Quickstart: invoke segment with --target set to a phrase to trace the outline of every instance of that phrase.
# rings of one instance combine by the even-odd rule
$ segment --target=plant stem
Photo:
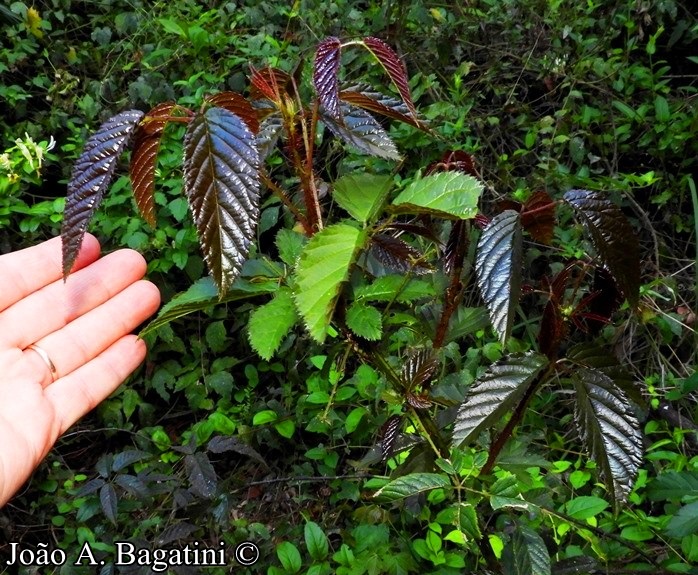
[[[460,280],[466,251],[467,243],[465,240],[465,225],[462,220],[458,220],[453,225],[459,227],[454,231],[457,235],[456,242],[456,252],[453,258],[453,267],[450,284],[446,290],[445,305],[435,335],[433,342],[433,347],[438,348],[442,347],[446,334],[450,318],[460,302],[462,297],[462,284]]]
[[[265,170],[261,169],[259,173],[262,183],[281,199],[285,206],[291,211],[298,222],[302,225],[308,236],[312,235],[312,229],[307,219],[291,201],[283,189],[278,186],[270,177]]]
[[[691,194],[693,207],[694,225],[694,238],[696,246],[696,249],[694,271],[695,275],[694,286],[694,310],[698,311],[698,194],[695,182],[690,174],[687,177],[688,184]],[[698,347],[698,329],[695,333],[696,347]]]

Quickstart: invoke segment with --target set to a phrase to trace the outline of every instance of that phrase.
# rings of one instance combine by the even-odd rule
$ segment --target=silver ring
[[[38,354],[50,370],[51,377],[52,383],[56,381],[57,377],[57,370],[54,364],[50,358],[47,352],[36,344],[31,344],[26,348],[34,351]]]

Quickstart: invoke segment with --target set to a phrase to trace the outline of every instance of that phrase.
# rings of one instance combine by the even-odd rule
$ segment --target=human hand
[[[132,250],[121,250],[100,258],[98,241],[87,233],[76,263],[67,282],[63,283],[61,267],[61,239],[56,238],[31,248],[0,256],[0,507],[4,504],[29,477],[57,440],[71,425],[111,394],[144,359],[146,351],[145,343],[130,332],[156,311],[160,301],[159,292],[153,284],[142,279],[147,266],[141,255]],[[27,349],[33,343],[45,352],[55,368],[54,374],[39,350]]]

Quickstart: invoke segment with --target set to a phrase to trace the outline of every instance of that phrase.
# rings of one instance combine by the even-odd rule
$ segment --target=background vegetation
[[[576,3],[496,0],[457,4],[424,2],[166,2],[48,0],[41,4],[11,3],[0,34],[0,92],[4,156],[0,156],[0,251],[19,249],[58,234],[70,170],[90,133],[106,118],[131,107],[146,110],[167,99],[196,108],[205,93],[228,90],[247,93],[250,67],[276,66],[292,73],[300,61],[307,80],[316,46],[325,36],[382,38],[404,58],[416,106],[439,137],[393,122],[384,123],[404,159],[398,166],[349,152],[332,140],[323,141],[321,173],[329,181],[355,169],[390,174],[401,187],[450,149],[470,152],[485,186],[480,211],[492,215],[503,198],[525,201],[543,188],[556,200],[573,187],[602,191],[621,207],[638,236],[642,263],[639,312],[621,311],[598,337],[621,361],[641,396],[645,454],[628,504],[616,511],[593,463],[571,433],[570,395],[557,388],[539,391],[490,477],[477,478],[491,444],[488,434],[431,467],[419,444],[383,461],[374,449],[402,409],[384,376],[352,354],[317,344],[296,326],[266,361],[250,345],[247,324],[266,296],[215,305],[167,324],[146,335],[150,351],[144,369],[60,442],[23,492],[0,512],[0,555],[8,549],[1,541],[50,542],[72,553],[87,540],[108,557],[114,541],[127,539],[145,546],[255,542],[261,550],[261,562],[240,573],[415,573],[508,572],[527,557],[522,573],[698,572],[698,466],[696,336],[697,129],[698,23],[684,4],[670,1]],[[128,245],[143,252],[166,301],[207,275],[182,191],[181,136],[175,128],[161,150],[156,188],[157,228],[137,216],[124,166],[90,227],[108,250]],[[531,350],[544,307],[532,305],[518,313],[511,340],[504,348],[485,318],[463,315],[459,336],[446,346],[440,379],[443,404],[460,401],[474,381],[506,353]],[[386,325],[380,353],[399,372],[415,339],[412,321],[445,280],[437,272],[413,282],[413,292],[382,317]],[[525,269],[539,279],[559,272],[566,261],[591,252],[580,227],[560,215],[551,250],[527,239]],[[372,496],[391,477],[427,470],[458,478],[460,489],[430,477],[429,489],[388,502]],[[258,234],[258,253],[272,253],[289,221],[279,203],[265,196]],[[344,58],[354,80],[387,87],[382,69],[352,52]],[[281,253],[280,263],[260,258],[246,277],[253,283],[286,280]],[[469,253],[463,273],[465,311],[481,307]],[[269,167],[285,184],[294,184],[278,153]],[[542,543],[551,557],[547,568],[533,553]],[[425,435],[407,425],[402,440]],[[92,572],[67,565],[59,573]],[[586,338],[573,327],[570,344]],[[128,571],[105,565],[104,573]]]

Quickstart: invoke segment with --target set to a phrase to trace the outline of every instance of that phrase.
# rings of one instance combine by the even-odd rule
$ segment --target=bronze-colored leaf
[[[640,274],[639,247],[638,239],[632,227],[619,208],[600,193],[586,190],[570,190],[563,197],[573,208],[591,237],[592,242],[601,260],[615,280],[621,291],[633,308],[637,307],[639,296]]]
[[[576,394],[575,411],[575,419],[582,439],[591,453],[610,494],[614,497],[616,506],[626,500],[631,491],[641,463],[643,450],[641,428],[624,393],[609,376],[596,369],[584,367],[575,370],[572,374],[572,380]]]
[[[434,403],[424,394],[416,394],[410,391],[408,391],[406,395],[407,403],[416,409],[427,409],[431,407]]]
[[[239,273],[248,253],[255,234],[259,210],[259,159],[254,136],[243,120],[234,114],[221,108],[213,107],[196,116],[189,125],[184,140],[185,157],[184,162],[185,191],[192,211],[207,265],[221,295],[228,290]]]
[[[433,242],[439,247],[443,247],[441,241],[436,234],[435,230],[431,227],[428,220],[425,225],[417,223],[409,223],[395,222],[388,225],[386,229],[395,230],[401,232],[409,233],[416,236],[420,236]]]
[[[467,238],[465,232],[466,228],[464,220],[457,220],[453,223],[444,252],[443,261],[445,273],[450,274],[462,265],[466,252],[466,248]]]
[[[132,133],[143,116],[142,111],[130,110],[121,113],[109,119],[89,138],[81,155],[76,162],[68,186],[68,192],[65,205],[61,234],[62,238],[63,278],[67,278],[76,260],[89,222],[100,203],[113,176],[118,158],[128,143]]]
[[[622,303],[622,296],[619,292],[616,284],[609,272],[605,268],[595,267],[592,289],[592,298],[589,305],[589,313],[590,317],[586,317],[585,321],[591,335],[598,334],[619,308]]]
[[[398,238],[382,233],[378,233],[372,237],[370,250],[372,255],[384,265],[390,269],[404,273],[426,274],[433,270],[423,261],[424,256],[420,251]]]
[[[358,107],[408,124],[422,130],[428,131],[429,129],[425,122],[412,116],[408,108],[401,100],[394,98],[360,85],[356,85],[339,92],[339,98],[343,101]]]
[[[253,69],[251,78],[250,95],[251,100],[267,99],[279,105],[281,103],[283,95],[288,93],[292,80],[289,74],[279,69],[267,67],[260,70]]]
[[[391,456],[395,442],[398,436],[398,433],[402,424],[403,419],[402,415],[392,415],[380,430],[380,444],[383,455],[383,460],[387,459]]]
[[[521,216],[522,225],[525,231],[530,234],[533,239],[541,243],[548,245],[552,244],[555,222],[556,224],[555,211],[556,204],[545,191],[536,191],[524,204]]]
[[[412,390],[417,387],[427,384],[433,377],[439,366],[439,360],[432,349],[423,348],[412,351],[408,359],[403,366],[401,377],[408,389]]]
[[[134,141],[129,168],[131,183],[136,204],[143,218],[152,226],[156,225],[155,216],[154,185],[157,156],[164,130],[176,107],[176,103],[168,102],[159,104],[149,111],[138,125],[134,134]]]
[[[382,40],[372,37],[367,37],[362,40],[366,47],[374,56],[384,69],[397,89],[404,103],[415,120],[418,121],[418,116],[411,95],[406,70],[403,63],[398,56],[390,46]]]
[[[329,37],[324,40],[318,45],[315,56],[313,76],[313,84],[318,97],[319,102],[323,107],[326,113],[338,120],[341,118],[341,110],[339,104],[339,80],[338,75],[340,63],[341,49],[341,43],[339,39],[335,37]]]
[[[480,177],[476,170],[473,156],[461,150],[453,150],[444,153],[440,160],[429,165],[426,170],[426,174],[429,174],[441,171],[460,171],[471,175],[475,177]],[[508,207],[503,209],[517,209]]]
[[[212,95],[207,96],[205,100],[215,106],[225,109],[241,118],[247,125],[254,134],[258,134],[260,130],[260,125],[258,116],[258,112],[244,96],[234,92],[227,91]]]

